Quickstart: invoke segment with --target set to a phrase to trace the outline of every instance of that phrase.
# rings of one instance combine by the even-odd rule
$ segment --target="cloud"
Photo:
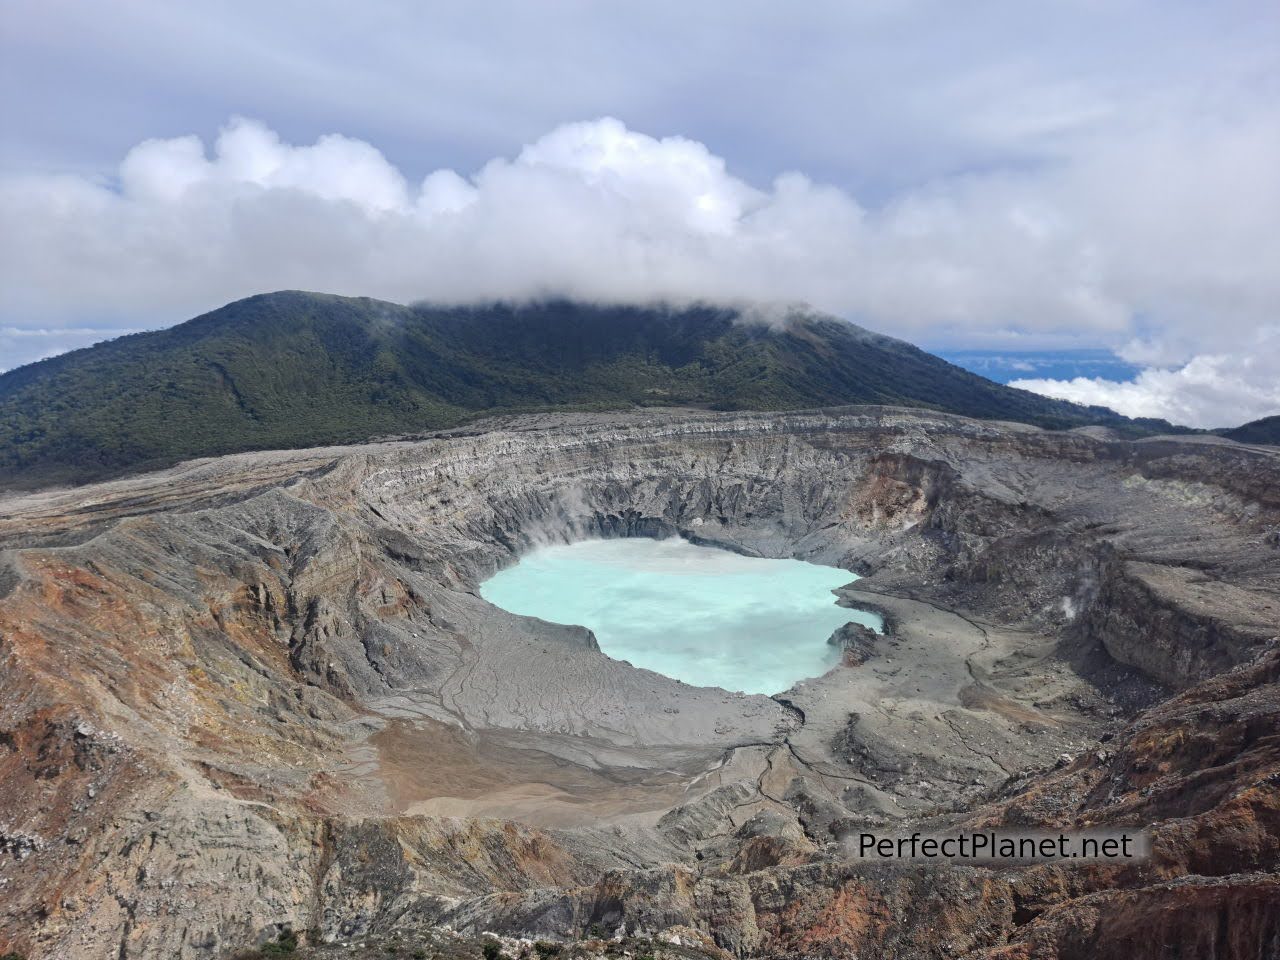
[[[370,144],[337,135],[323,136],[312,146],[296,147],[283,144],[274,132],[259,124],[238,118],[223,130],[216,143],[216,159],[206,160],[204,145],[198,137],[188,136],[173,139],[145,141],[132,149],[119,167],[123,195],[139,204],[180,204],[192,192],[237,186],[259,190],[297,191],[322,200],[349,202],[369,214],[405,208],[409,194],[403,176]]]
[[[93,327],[39,328],[9,326],[0,326],[0,374],[8,367],[52,357],[91,343],[138,331],[128,328]],[[14,363],[6,363],[7,358],[14,358]]]
[[[1160,418],[1191,426],[1210,428],[1236,425],[1280,412],[1280,335],[1273,333],[1258,337],[1249,350],[1233,354],[1207,354],[1194,357],[1191,361],[1174,369],[1148,368],[1127,382],[1079,377],[1067,380],[1027,379],[1013,381],[1012,386],[1079,403],[1103,405],[1130,416]]]
[[[1175,375],[1153,370],[1127,387],[1039,382],[1032,388],[1102,400],[1189,423],[1226,415],[1232,402],[1252,412],[1274,401],[1223,340],[1250,346],[1280,304],[1280,169],[1266,162],[1280,153],[1280,110],[1258,106],[1209,130],[1155,109],[1144,122],[1088,134],[1061,163],[938,178],[873,204],[793,171],[764,186],[749,184],[703,143],[680,136],[653,138],[611,118],[560,125],[508,157],[494,158],[470,173],[439,168],[413,184],[370,143],[335,134],[295,147],[257,120],[232,119],[209,148],[195,135],[143,141],[128,152],[114,177],[17,175],[0,177],[0,221],[20,226],[0,239],[0,324],[50,328],[163,326],[242,296],[273,289],[300,288],[405,301],[521,297],[552,293],[604,300],[702,299],[804,301],[894,335],[935,343],[1071,337],[1083,343],[1125,343],[1168,365],[1200,357]],[[43,354],[39,348],[15,354],[20,362]]]

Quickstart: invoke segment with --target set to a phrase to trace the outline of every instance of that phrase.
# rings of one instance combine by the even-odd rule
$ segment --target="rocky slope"
[[[1215,439],[1123,441],[1097,430],[1063,432],[871,406],[788,415],[683,412],[524,416],[418,441],[229,456],[106,484],[0,499],[0,946],[30,958],[221,958],[290,929],[319,944],[413,935],[438,927],[566,940],[597,931],[678,938],[692,949],[746,956],[1165,958],[1174,942],[1196,945],[1186,956],[1261,958],[1280,946],[1280,715],[1280,457]],[[844,590],[844,603],[881,609],[893,629],[880,645],[774,699],[687,686],[604,657],[587,631],[509,615],[484,603],[475,586],[533,545],[588,536],[677,535],[759,555],[800,557],[868,575]],[[997,824],[1150,827],[1154,854],[1141,864],[987,867],[858,861],[844,841],[867,824],[898,831]]]

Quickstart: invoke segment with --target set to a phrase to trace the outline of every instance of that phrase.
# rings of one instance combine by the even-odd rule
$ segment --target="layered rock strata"
[[[887,407],[748,416],[690,411],[520,417],[414,441],[225,457],[101,485],[0,499],[0,946],[33,958],[215,958],[292,929],[321,943],[437,926],[572,939],[595,927],[649,935],[680,929],[736,956],[1154,957],[1169,938],[1191,939],[1204,957],[1263,957],[1280,939],[1277,670],[1280,615],[1280,463],[1274,453],[1224,442],[1114,439],[1097,431],[1059,433]],[[881,611],[891,630],[875,644],[857,636],[846,663],[773,699],[694,687],[604,657],[588,630],[513,616],[482,601],[476,585],[531,547],[588,536],[672,536],[762,556],[804,558],[867,575],[842,591],[842,602]],[[856,830],[991,826],[1150,826],[1156,853],[1140,866],[969,867],[856,861],[845,843]]]

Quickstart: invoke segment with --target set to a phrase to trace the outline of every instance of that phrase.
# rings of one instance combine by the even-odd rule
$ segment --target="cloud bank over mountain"
[[[24,93],[0,104],[0,369],[127,330],[169,324],[244,294],[292,286],[409,300],[563,292],[602,298],[725,297],[807,302],[930,347],[1002,351],[1105,346],[1146,367],[1149,374],[1121,387],[1089,381],[1037,383],[1035,387],[1201,423],[1228,423],[1274,411],[1280,220],[1280,7],[1264,0],[985,1],[893,0],[809,5],[801,16],[786,5],[662,0],[633,6],[566,0],[551,7],[514,0],[421,4],[405,1],[185,4],[137,0],[126,5],[30,4],[0,8],[0,83]]]
[[[848,191],[788,172],[764,187],[748,183],[702,143],[682,137],[653,138],[611,118],[561,125],[508,157],[494,158],[473,172],[439,169],[412,183],[373,144],[336,134],[294,146],[254,119],[233,118],[210,146],[195,136],[143,141],[127,153],[113,179],[79,175],[8,175],[0,179],[0,219],[21,229],[6,232],[0,257],[0,346],[21,363],[75,342],[88,317],[113,330],[166,324],[241,296],[272,289],[299,288],[399,300],[465,300],[562,294],[600,300],[686,299],[804,301],[891,334],[930,343],[1104,342],[1154,367],[1130,383],[1026,381],[1028,389],[1196,425],[1227,425],[1280,409],[1276,303],[1280,303],[1280,166],[1280,110],[1234,118],[1216,130],[1188,129],[1169,116],[1080,146],[1073,158],[1053,165],[951,176],[864,205]]]
[[[1176,423],[1209,427],[1224,426],[1261,418],[1280,408],[1280,338],[1273,334],[1257,337],[1257,354],[1243,352],[1198,355],[1180,368],[1147,368],[1131,380],[1118,382],[1096,377],[1063,380],[1043,379],[1012,380],[1011,385],[1060,399],[1105,406],[1135,417],[1160,417]]]

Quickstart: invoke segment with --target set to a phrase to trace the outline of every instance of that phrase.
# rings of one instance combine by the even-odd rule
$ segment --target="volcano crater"
[[[214,957],[277,927],[311,931],[318,943],[437,926],[571,939],[594,927],[655,934],[676,930],[732,954],[901,956],[937,947],[940,928],[956,957],[1019,942],[1069,943],[1078,926],[1162,897],[1158,885],[1181,876],[1179,925],[1247,915],[1265,938],[1277,847],[1275,788],[1239,792],[1276,774],[1277,593],[1278,465],[1274,451],[1195,439],[1122,440],[1099,430],[1061,431],[868,406],[779,415],[672,411],[518,416],[417,440],[228,456],[70,491],[21,494],[0,501],[6,750],[0,792],[7,848],[33,851],[5,862],[7,934],[78,957],[100,957],[129,911],[128,956]],[[678,538],[754,557],[803,560],[849,571],[839,602],[883,616],[884,634],[848,631],[840,664],[773,697],[689,685],[604,655],[589,629],[508,613],[481,597],[480,584],[538,547],[620,537]],[[1154,830],[1153,860],[1140,866],[993,868],[858,863],[845,840],[866,825],[901,831],[984,824],[1047,827],[1124,824]],[[85,864],[110,865],[105,887],[85,883]],[[1231,837],[1208,839],[1225,817],[1247,825]]]

